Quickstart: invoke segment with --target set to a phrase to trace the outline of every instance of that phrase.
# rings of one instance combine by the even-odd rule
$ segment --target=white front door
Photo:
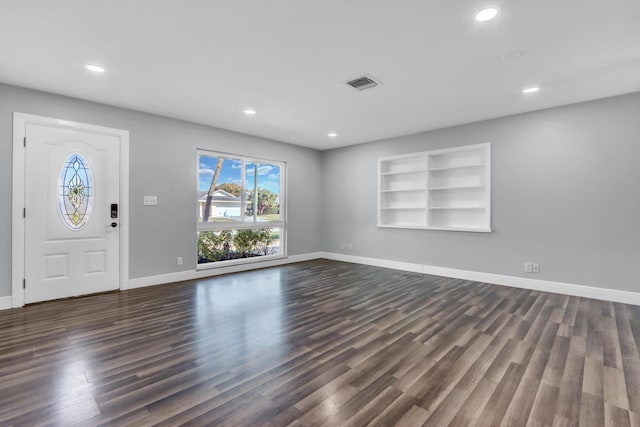
[[[28,303],[119,289],[120,196],[119,191],[120,167],[120,137],[50,125],[26,124],[25,196],[25,302]]]

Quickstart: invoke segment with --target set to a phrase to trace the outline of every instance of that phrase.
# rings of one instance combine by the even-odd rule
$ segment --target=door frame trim
[[[82,131],[120,137],[120,207],[119,272],[119,290],[128,290],[129,270],[129,131],[29,114],[14,112],[13,119],[12,220],[12,307],[24,307],[24,297],[23,280],[25,276],[25,220],[23,216],[23,209],[25,205],[26,155],[26,150],[23,142],[26,135],[26,126],[34,124]]]

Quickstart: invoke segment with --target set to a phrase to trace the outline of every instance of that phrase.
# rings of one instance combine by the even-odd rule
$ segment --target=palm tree
[[[216,166],[208,192],[203,215],[203,222],[208,222],[210,214],[212,200],[216,185],[217,180],[219,176],[222,165],[225,159],[219,156]]]

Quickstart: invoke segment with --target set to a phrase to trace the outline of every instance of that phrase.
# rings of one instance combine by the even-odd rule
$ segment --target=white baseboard
[[[338,261],[348,262],[360,264],[369,265],[387,268],[418,273],[423,273],[423,266],[419,264],[388,260],[382,259],[365,257],[329,252],[322,252],[322,258]]]
[[[324,252],[321,257],[333,260],[369,265],[433,275],[480,282],[513,287],[588,298],[621,303],[640,305],[640,293],[582,285],[496,274],[427,265],[394,261],[336,253]]]
[[[180,272],[129,279],[129,289],[132,289],[155,285],[209,277],[225,274],[262,268],[269,267],[321,258],[323,253],[318,252],[295,255],[283,258],[244,264],[240,264],[224,267],[199,270],[192,270]]]
[[[0,310],[4,310],[12,308],[12,297],[10,296],[3,296],[5,297],[0,297]]]
[[[503,275],[435,266],[358,256],[329,252],[313,252],[284,258],[253,263],[203,270],[194,270],[130,279],[128,284],[130,289],[201,278],[298,262],[321,258],[333,260],[381,267],[412,272],[499,285],[602,300],[636,305],[640,305],[640,293],[558,282]],[[11,296],[0,297],[0,310],[12,309],[12,300]]]

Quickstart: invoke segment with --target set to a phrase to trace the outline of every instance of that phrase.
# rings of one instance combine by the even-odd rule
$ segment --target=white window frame
[[[238,264],[255,263],[287,257],[287,208],[286,197],[287,193],[286,162],[277,160],[258,158],[203,149],[198,149],[196,153],[196,171],[199,170],[201,156],[238,160],[242,161],[241,174],[242,185],[241,209],[241,220],[229,222],[203,222],[199,220],[200,216],[198,198],[199,189],[196,193],[196,210],[197,236],[199,232],[208,231],[237,230],[246,229],[280,228],[280,253],[278,254],[222,261],[217,261],[196,265],[197,270],[225,267]],[[246,203],[244,196],[246,189],[246,181],[245,166],[246,162],[257,163],[266,163],[280,166],[280,191],[278,195],[280,208],[280,220],[263,222],[245,222]],[[198,173],[196,173],[196,189],[198,185]]]

